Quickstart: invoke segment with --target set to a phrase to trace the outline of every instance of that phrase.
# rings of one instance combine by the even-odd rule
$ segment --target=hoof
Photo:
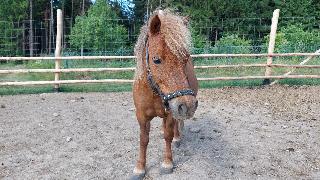
[[[141,173],[143,174],[135,174],[130,177],[129,180],[143,180],[145,176],[145,173]]]
[[[143,180],[143,179],[145,176],[145,170],[141,170],[137,168],[134,168],[133,174],[134,173],[129,179],[132,180]]]
[[[173,143],[174,147],[179,148],[181,144],[181,139],[179,138],[173,138]]]
[[[181,141],[175,141],[173,142],[174,146],[174,147],[179,148],[181,144]]]
[[[172,174],[173,172],[173,168],[167,168],[161,167],[160,169],[160,173],[161,175]]]
[[[160,169],[160,174],[162,175],[169,174],[173,173],[173,165],[171,164],[163,163]]]

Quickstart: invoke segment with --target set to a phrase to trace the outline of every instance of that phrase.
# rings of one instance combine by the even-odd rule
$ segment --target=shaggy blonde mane
[[[179,59],[184,59],[188,57],[190,50],[192,46],[191,41],[191,35],[187,25],[183,17],[179,15],[175,14],[169,10],[158,10],[153,13],[148,22],[149,24],[145,24],[141,29],[141,31],[134,49],[135,54],[137,63],[136,69],[135,78],[140,78],[143,74],[143,59],[145,55],[144,52],[145,47],[145,43],[148,33],[150,23],[150,19],[157,15],[160,19],[161,23],[160,32],[163,36],[166,44],[172,53]]]

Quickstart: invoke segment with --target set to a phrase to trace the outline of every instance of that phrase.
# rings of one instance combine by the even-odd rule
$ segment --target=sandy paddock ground
[[[167,175],[160,175],[159,171],[164,147],[164,141],[160,133],[161,119],[154,119],[152,123],[147,161],[147,175],[145,179],[314,179],[320,179],[320,87],[311,87],[307,86],[297,87],[276,86],[263,88],[230,88],[201,90],[199,94],[199,107],[194,118],[185,122],[184,138],[179,148],[174,148],[174,173]],[[70,93],[4,96],[0,97],[0,179],[126,179],[131,175],[138,153],[139,131],[134,110],[131,92],[124,93]]]

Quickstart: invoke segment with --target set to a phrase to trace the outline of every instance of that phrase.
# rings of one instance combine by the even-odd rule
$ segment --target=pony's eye
[[[154,57],[152,58],[154,63],[156,64],[160,64],[161,63],[161,59],[158,57]]]

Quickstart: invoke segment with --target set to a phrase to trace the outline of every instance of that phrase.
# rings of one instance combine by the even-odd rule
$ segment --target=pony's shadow
[[[234,175],[234,168],[236,161],[235,157],[237,157],[239,150],[231,145],[226,139],[224,139],[225,128],[217,116],[209,112],[205,113],[196,121],[189,120],[185,122],[184,134],[179,147],[174,148],[175,156],[174,155],[175,168],[183,168],[184,165],[193,166],[198,166],[198,168],[202,168],[206,168],[206,171],[211,171],[215,173],[219,172],[225,175]],[[200,161],[206,161],[199,167]]]

